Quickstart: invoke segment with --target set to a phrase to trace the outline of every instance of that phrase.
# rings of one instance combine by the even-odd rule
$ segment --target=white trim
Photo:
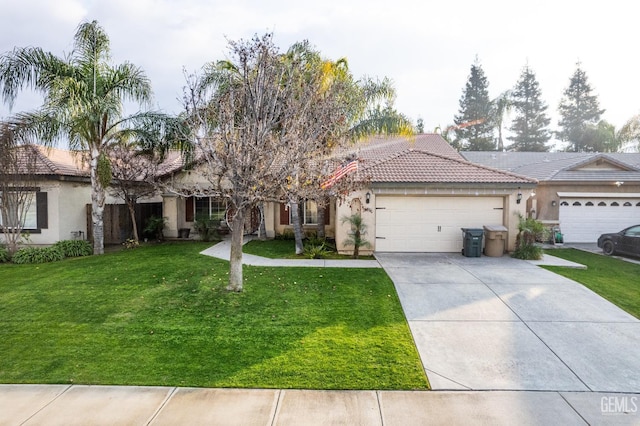
[[[557,192],[558,197],[573,198],[640,198],[640,193],[599,193],[577,192]]]

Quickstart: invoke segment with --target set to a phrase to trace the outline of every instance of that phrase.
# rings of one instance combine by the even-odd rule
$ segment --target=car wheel
[[[608,240],[604,242],[602,247],[604,255],[612,255],[614,252],[614,245],[612,241],[610,240]]]

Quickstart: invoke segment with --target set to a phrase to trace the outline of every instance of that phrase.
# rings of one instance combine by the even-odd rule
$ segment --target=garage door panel
[[[561,231],[564,235],[564,241],[570,243],[595,243],[600,234],[619,231],[624,228],[640,223],[640,212],[639,199],[593,198],[565,198],[561,200],[559,219]],[[617,206],[611,205],[617,202]],[[631,204],[625,207],[625,203]],[[585,205],[589,203],[594,205]],[[573,205],[578,203],[581,205]]]
[[[462,227],[479,227],[490,224],[503,224],[503,198],[499,197],[415,197],[393,196],[377,196],[376,201],[376,232],[375,251],[421,252],[459,252],[462,248]]]

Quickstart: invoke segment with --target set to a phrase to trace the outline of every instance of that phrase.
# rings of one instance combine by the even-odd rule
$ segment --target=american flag
[[[330,175],[328,179],[321,184],[321,189],[326,189],[332,186],[340,179],[350,173],[354,172],[358,170],[358,160],[354,160],[344,165],[339,167]]]

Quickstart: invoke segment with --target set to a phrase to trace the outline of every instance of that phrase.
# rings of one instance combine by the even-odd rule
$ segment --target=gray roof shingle
[[[540,181],[582,181],[587,182],[610,181],[640,181],[640,153],[580,153],[558,152],[485,152],[470,151],[461,153],[468,161],[534,178]],[[589,168],[588,165],[599,160],[610,164],[611,168]]]

